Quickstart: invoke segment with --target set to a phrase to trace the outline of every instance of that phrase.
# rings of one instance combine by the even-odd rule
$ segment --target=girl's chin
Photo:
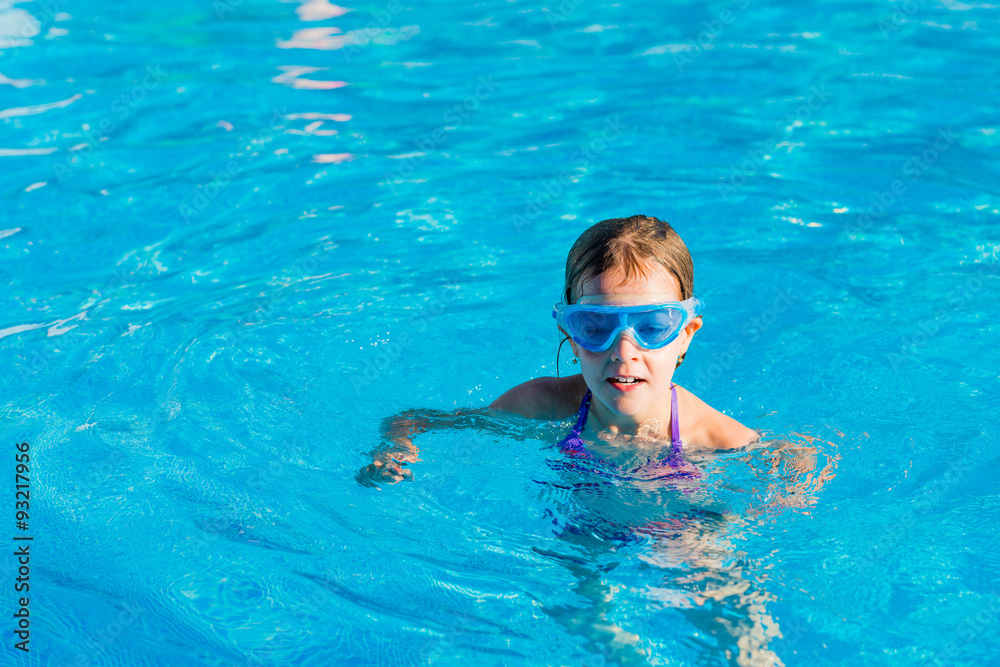
[[[631,416],[637,413],[649,403],[649,395],[644,395],[644,392],[632,392],[624,393],[610,388],[602,393],[601,397],[607,406],[614,412],[622,416]]]

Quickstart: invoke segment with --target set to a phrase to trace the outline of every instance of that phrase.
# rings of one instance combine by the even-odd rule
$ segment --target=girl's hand
[[[463,409],[450,412],[435,410],[410,410],[385,418],[382,423],[381,432],[385,442],[367,454],[373,458],[371,463],[361,468],[355,475],[356,481],[363,486],[376,487],[382,482],[391,484],[413,478],[412,471],[405,466],[419,460],[417,447],[412,443],[412,438],[433,428],[463,428],[492,429],[509,436],[506,427],[496,419],[493,411],[487,408]]]
[[[392,484],[408,479],[413,479],[412,471],[405,467],[410,463],[418,461],[418,451],[409,438],[396,438],[394,443],[386,445],[369,453],[373,458],[373,462],[359,469],[355,477],[356,481],[363,486],[377,487],[379,482]]]
[[[829,449],[815,446],[816,438],[810,436],[794,433],[807,441],[808,445],[790,441],[774,441],[760,444],[756,447],[770,464],[770,469],[762,468],[759,472],[770,479],[768,490],[769,500],[765,506],[751,511],[756,514],[785,509],[803,509],[814,506],[817,502],[819,492],[827,482],[835,477],[835,469],[840,456]],[[819,455],[825,456],[825,464],[821,470],[817,470]]]

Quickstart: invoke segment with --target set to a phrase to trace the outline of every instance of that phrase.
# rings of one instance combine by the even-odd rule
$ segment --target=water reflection
[[[341,30],[336,27],[324,27],[306,28],[295,31],[289,40],[277,40],[276,47],[284,49],[291,49],[295,48],[325,50],[333,50],[340,49],[352,43],[353,38],[349,35],[341,35]]]
[[[319,154],[313,155],[313,163],[330,164],[337,164],[354,159],[354,155],[350,153],[341,153],[337,154]]]
[[[83,97],[82,94],[75,94],[66,99],[54,102],[0,110],[0,119],[19,117],[41,114],[53,109],[58,109],[67,107]]]
[[[23,9],[13,7],[14,2],[0,2],[0,50],[29,46],[33,44],[31,38],[39,34],[41,27],[40,22],[30,13]]]
[[[365,28],[344,33],[335,26],[307,28],[294,31],[288,40],[277,39],[276,44],[277,48],[288,49],[337,50],[352,46],[357,50],[373,43],[385,46],[398,44],[410,40],[421,31],[416,25],[397,28],[384,27],[373,23]]]
[[[37,85],[43,85],[46,81],[38,79],[11,79],[0,72],[0,85],[10,85],[16,88],[24,88]]]
[[[302,78],[303,75],[327,70],[329,68],[321,67],[295,66],[278,66],[283,73],[270,79],[273,82],[299,89],[326,90],[339,88],[349,85],[344,81],[326,81]]]
[[[316,21],[323,20],[340,16],[352,10],[332,4],[327,0],[307,0],[296,9],[296,12],[302,21]]]

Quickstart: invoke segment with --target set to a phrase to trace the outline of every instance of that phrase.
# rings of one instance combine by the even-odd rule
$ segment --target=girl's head
[[[652,217],[637,215],[632,217],[605,220],[587,229],[574,244],[567,259],[564,297],[567,304],[596,304],[608,306],[632,306],[685,300],[693,296],[693,264],[686,246],[669,224]],[[662,348],[644,349],[627,331],[619,335],[607,350],[592,352],[570,340],[574,353],[580,357],[582,372],[587,384],[601,404],[617,416],[610,415],[594,402],[593,408],[624,425],[662,412],[664,401],[669,402],[669,390],[673,372],[683,358],[694,334],[702,326],[700,318],[689,319],[677,338]]]
[[[689,251],[679,236],[668,223],[649,216],[635,215],[630,217],[604,220],[588,228],[575,242],[568,255],[565,273],[564,299],[567,304],[576,303],[582,281],[617,269],[628,280],[645,275],[653,265],[660,265],[677,280],[681,301],[693,296],[693,264]]]

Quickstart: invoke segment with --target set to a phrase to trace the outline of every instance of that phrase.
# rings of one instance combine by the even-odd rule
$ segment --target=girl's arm
[[[377,486],[377,482],[395,483],[412,477],[412,471],[405,466],[418,460],[419,449],[413,443],[413,437],[432,429],[449,428],[472,428],[499,432],[509,437],[510,433],[502,429],[495,410],[491,408],[461,408],[450,412],[434,409],[410,410],[385,418],[381,425],[381,435],[385,442],[366,454],[373,459],[371,463],[359,469],[355,476],[356,481],[365,486]]]
[[[376,482],[395,483],[407,478],[412,478],[412,471],[405,467],[410,463],[418,461],[419,450],[412,442],[413,437],[434,428],[481,428],[485,417],[492,415],[490,408],[481,409],[460,409],[450,412],[430,409],[424,410],[410,410],[384,419],[381,425],[381,435],[385,442],[366,454],[373,459],[371,463],[359,469],[355,476],[358,483],[367,486],[377,486]]]
[[[446,428],[468,428],[493,430],[507,437],[514,435],[502,427],[503,422],[498,416],[504,413],[511,413],[532,419],[549,420],[563,419],[575,413],[586,388],[581,374],[561,379],[547,377],[534,379],[512,388],[494,401],[488,408],[462,408],[450,412],[438,410],[409,410],[384,420],[381,429],[382,437],[387,441],[367,454],[374,460],[356,473],[355,478],[362,485],[375,487],[377,482],[395,483],[412,477],[412,471],[406,466],[418,460],[419,449],[413,444],[412,438],[431,429]]]

